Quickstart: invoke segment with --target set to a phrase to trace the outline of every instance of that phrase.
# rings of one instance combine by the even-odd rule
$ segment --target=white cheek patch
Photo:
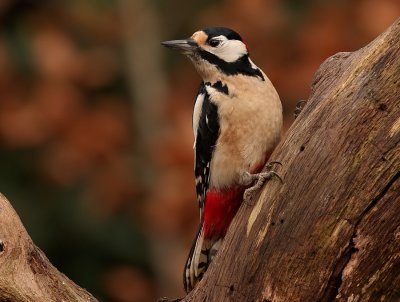
[[[244,43],[238,40],[229,40],[224,43],[218,48],[216,49],[215,54],[225,61],[228,62],[233,62],[237,60],[247,53],[247,49]]]
[[[212,47],[208,45],[203,46],[204,49],[209,52],[212,53],[221,59],[227,62],[234,62],[240,58],[244,55],[247,54],[247,48],[245,44],[241,41],[237,40],[228,40],[226,37],[222,36],[218,36],[220,37],[215,37],[222,41],[220,45],[216,47]]]

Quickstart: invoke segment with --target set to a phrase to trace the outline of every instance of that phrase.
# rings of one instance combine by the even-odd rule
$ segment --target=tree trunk
[[[185,301],[392,301],[400,301],[400,47],[400,18],[384,33],[366,47],[354,53],[340,53],[327,60],[320,68],[315,77],[311,96],[307,105],[270,159],[282,161],[283,167],[278,171],[285,181],[283,185],[275,179],[268,181],[260,192],[244,203],[230,228],[223,245],[198,287],[186,297]],[[43,253],[33,243],[8,201],[0,195],[0,301],[14,302],[43,301],[97,301],[94,297],[76,285],[51,265]]]
[[[58,271],[49,261],[40,249],[34,245],[22,224],[18,216],[6,198],[0,194],[0,302],[46,302],[55,301],[59,302],[63,301],[67,302],[93,302],[97,301],[93,296],[86,291],[75,284],[63,274]]]
[[[245,201],[230,228],[223,245],[197,288],[186,297],[183,301],[364,301],[400,301],[400,66],[400,18],[390,28],[367,46],[353,53],[339,53],[325,61],[316,74],[308,103],[270,159],[281,161],[283,166],[276,171],[285,179],[283,185],[276,179],[272,179],[250,200]]]

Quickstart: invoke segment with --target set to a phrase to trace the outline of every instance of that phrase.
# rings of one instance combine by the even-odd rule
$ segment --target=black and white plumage
[[[191,60],[203,80],[196,98],[193,114],[196,189],[198,202],[200,209],[200,221],[199,228],[185,267],[184,280],[186,292],[192,290],[196,284],[200,280],[218,249],[225,234],[243,199],[243,193],[251,185],[266,162],[267,158],[279,140],[282,126],[282,107],[277,92],[267,77],[250,59],[247,48],[239,34],[230,29],[222,27],[211,27],[196,32],[188,39],[163,42],[165,46],[179,49]]]
[[[214,148],[215,148],[219,133],[219,128],[218,109],[216,105],[210,101],[210,97],[205,87],[211,84],[202,82],[196,100],[193,113],[193,128],[195,140],[194,146],[195,154],[195,166],[196,190],[199,206],[203,211],[206,192],[208,188],[209,184],[210,165]]]

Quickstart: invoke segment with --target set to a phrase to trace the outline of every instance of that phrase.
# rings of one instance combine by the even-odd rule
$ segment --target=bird
[[[197,31],[189,38],[162,42],[164,46],[178,50],[190,59],[202,80],[195,100],[192,117],[192,125],[194,137],[194,169],[197,200],[200,211],[200,219],[199,226],[184,269],[184,286],[187,293],[194,289],[203,276],[220,247],[230,224],[243,201],[245,191],[260,187],[265,180],[277,175],[273,170],[262,172],[270,155],[280,139],[282,130],[282,106],[278,93],[266,75],[250,58],[248,48],[239,34],[230,28],[217,26],[205,28]]]

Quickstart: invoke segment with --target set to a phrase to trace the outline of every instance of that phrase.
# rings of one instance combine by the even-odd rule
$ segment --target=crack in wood
[[[393,176],[383,189],[371,202],[363,211],[358,218],[354,224],[352,235],[347,246],[346,246],[345,250],[339,258],[334,267],[333,272],[325,288],[321,299],[317,301],[322,302],[333,301],[338,294],[339,293],[342,282],[343,273],[345,269],[350,261],[353,254],[357,252],[358,250],[355,245],[354,241],[357,236],[358,227],[363,219],[377,204],[381,200],[391,187],[400,177],[400,171]]]
[[[228,295],[232,298],[237,294],[245,298],[246,298],[246,295],[241,292],[237,290],[233,284],[229,286],[227,285],[219,284],[215,284],[215,287],[219,287],[224,288],[227,290]]]

